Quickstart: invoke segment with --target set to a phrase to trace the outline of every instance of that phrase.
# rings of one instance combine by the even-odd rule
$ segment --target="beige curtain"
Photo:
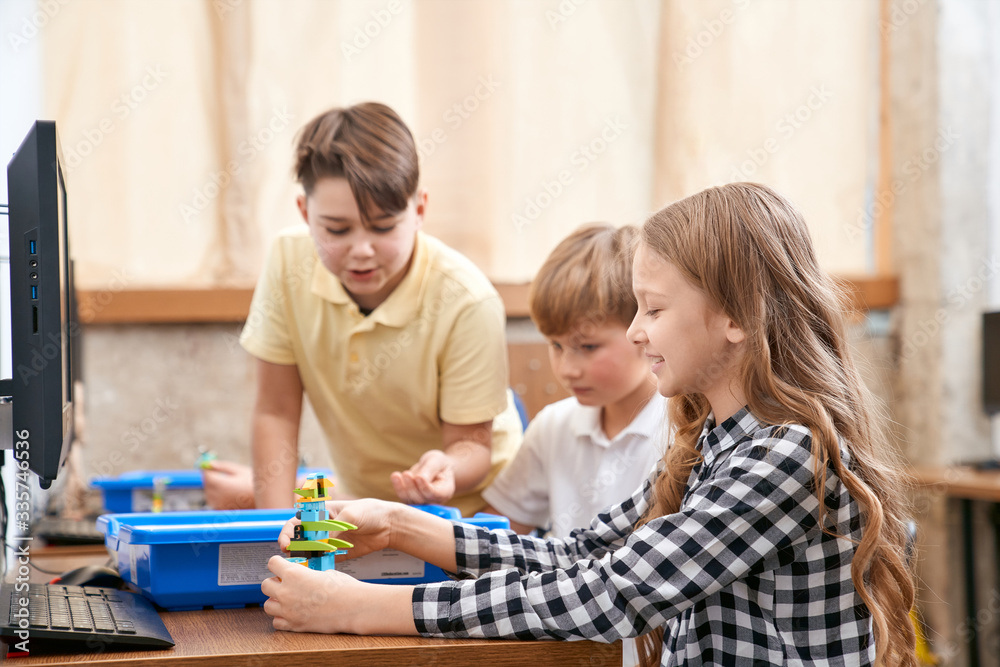
[[[784,191],[805,210],[826,267],[840,273],[863,273],[870,267],[871,225],[865,209],[877,165],[877,2],[762,0],[414,0],[68,0],[42,32],[45,108],[58,122],[68,174],[72,233],[79,283],[84,288],[252,286],[269,239],[281,228],[299,223],[290,171],[294,133],[310,117],[327,108],[372,99],[394,106],[411,126],[422,153],[422,185],[429,191],[428,230],[468,255],[496,281],[528,281],[557,240],[585,221],[638,222],[661,205],[709,185],[739,179],[761,180]]]

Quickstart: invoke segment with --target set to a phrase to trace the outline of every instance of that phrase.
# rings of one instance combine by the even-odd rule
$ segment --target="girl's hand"
[[[334,571],[321,572],[290,562],[279,556],[272,556],[268,563],[268,568],[275,576],[264,580],[261,585],[261,591],[270,598],[264,604],[264,611],[273,617],[273,627],[277,630],[300,632],[335,633],[350,633],[355,631],[349,624],[357,609],[357,600],[363,599],[361,591],[367,585],[346,574]]]
[[[393,522],[398,510],[401,506],[397,503],[393,503],[372,499],[365,499],[354,501],[332,501],[327,503],[329,518],[347,522],[356,525],[358,529],[339,532],[329,531],[329,535],[352,543],[354,547],[348,549],[347,559],[358,557],[386,548],[392,548],[393,538]],[[286,554],[294,532],[294,526],[300,523],[299,519],[293,517],[283,527],[278,539],[279,546]]]
[[[279,556],[272,556],[268,563],[269,570],[277,576],[262,581],[261,590],[269,598],[264,605],[264,611],[273,617],[273,627],[277,630],[300,632],[411,635],[417,634],[412,613],[413,586],[383,585],[363,583],[346,574],[333,570],[321,572],[290,562]]]

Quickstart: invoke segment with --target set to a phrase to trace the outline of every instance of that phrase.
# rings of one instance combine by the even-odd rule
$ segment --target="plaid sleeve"
[[[454,525],[458,571],[460,575],[474,576],[504,568],[513,568],[523,572],[536,572],[568,567],[580,559],[598,558],[620,546],[646,508],[652,483],[655,478],[655,472],[632,497],[596,517],[589,528],[573,530],[568,537],[545,539],[523,535],[507,530],[490,530],[457,522]]]
[[[647,632],[740,579],[788,563],[799,545],[818,533],[810,440],[807,429],[794,427],[759,433],[736,446],[727,456],[693,472],[680,512],[654,519],[630,534],[618,550],[576,555],[583,559],[570,563],[572,555],[561,550],[561,541],[515,539],[505,535],[474,535],[457,530],[461,564],[473,573],[498,564],[516,568],[485,573],[478,579],[417,586],[412,599],[415,624],[421,634],[450,637],[583,638],[609,642]],[[623,510],[616,519],[623,523],[637,518],[636,508]],[[828,474],[828,485],[840,484]]]

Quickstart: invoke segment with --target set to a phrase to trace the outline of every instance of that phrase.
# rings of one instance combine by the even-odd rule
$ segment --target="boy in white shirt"
[[[631,244],[638,230],[629,226],[617,229],[608,225],[592,225],[574,232],[555,248],[537,274],[528,296],[532,320],[550,342],[549,359],[556,376],[574,396],[545,407],[531,420],[518,454],[483,493],[489,511],[509,517],[513,530],[525,534],[539,527],[557,537],[568,536],[572,529],[587,527],[600,511],[631,496],[646,479],[663,454],[655,444],[665,432],[663,398],[656,395],[655,381],[641,349],[628,341],[625,334],[636,313],[637,305],[631,289]]]

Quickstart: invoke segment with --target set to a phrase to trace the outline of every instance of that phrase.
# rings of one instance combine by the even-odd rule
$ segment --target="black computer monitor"
[[[37,474],[41,488],[48,488],[66,459],[73,437],[73,367],[71,339],[76,336],[75,309],[67,223],[67,200],[58,138],[54,121],[36,121],[8,165],[8,209],[10,272],[11,343],[13,377],[10,382],[14,450],[17,464],[26,459],[28,469]]]

